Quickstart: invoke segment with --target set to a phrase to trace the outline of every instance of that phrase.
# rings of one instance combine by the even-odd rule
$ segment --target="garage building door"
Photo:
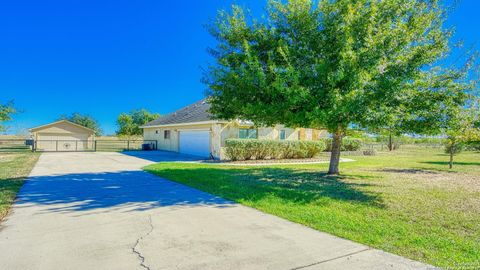
[[[202,157],[209,158],[210,156],[210,131],[180,131],[179,140],[179,152],[185,154],[194,155]]]
[[[37,138],[37,150],[44,151],[77,151],[86,150],[88,147],[88,134],[66,134],[44,133],[38,133]]]

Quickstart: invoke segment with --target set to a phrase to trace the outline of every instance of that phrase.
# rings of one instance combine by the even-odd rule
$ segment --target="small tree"
[[[117,120],[117,124],[119,128],[117,132],[117,135],[129,137],[134,136],[142,135],[142,129],[139,127],[161,116],[157,113],[151,113],[143,108],[139,110],[133,110],[128,113],[122,113],[118,116]]]
[[[69,115],[63,115],[58,118],[58,120],[67,120],[74,123],[91,129],[95,131],[95,135],[99,136],[100,135],[102,134],[102,130],[97,120],[94,118],[88,115],[84,115],[77,112],[75,112]]]
[[[462,151],[467,144],[478,142],[480,141],[480,129],[476,125],[477,121],[479,121],[478,108],[474,109],[468,109],[458,108],[457,110],[453,110],[446,116],[445,120],[446,126],[445,125],[447,138],[445,144],[445,151],[449,156],[449,168],[452,169],[454,162],[454,156]]]
[[[294,127],[326,128],[334,137],[328,174],[338,174],[341,144],[347,128],[353,124],[370,128],[381,128],[389,125],[391,118],[403,111],[403,106],[408,107],[405,121],[412,130],[425,130],[439,120],[427,111],[450,102],[460,104],[464,102],[463,87],[450,88],[441,93],[434,92],[436,84],[442,84],[443,72],[431,67],[441,58],[448,54],[451,32],[443,28],[445,10],[438,0],[386,0],[382,1],[364,0],[349,1],[337,0],[291,0],[286,3],[282,1],[269,1],[267,18],[260,20],[247,20],[241,7],[233,6],[233,13],[220,12],[217,21],[211,28],[211,34],[218,39],[218,46],[210,51],[216,62],[208,68],[204,79],[208,86],[212,113],[219,119],[248,119],[259,125],[273,125],[279,123]],[[452,84],[464,84],[453,79]]]
[[[11,101],[4,104],[0,104],[0,132],[3,132],[8,128],[1,123],[12,120],[12,115],[16,113],[17,111],[14,106],[13,101]]]

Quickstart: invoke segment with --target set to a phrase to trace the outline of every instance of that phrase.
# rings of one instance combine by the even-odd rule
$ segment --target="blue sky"
[[[0,103],[13,99],[17,107],[22,110],[9,125],[11,134],[55,120],[59,115],[74,112],[89,114],[98,119],[107,134],[113,134],[116,128],[115,120],[119,113],[138,108],[143,108],[164,114],[203,98],[205,87],[200,81],[202,75],[201,66],[205,67],[211,59],[205,50],[215,42],[203,26],[214,18],[218,9],[227,8],[233,3],[241,4],[251,9],[254,14],[260,14],[266,2],[257,0],[149,1],[24,1],[3,1],[0,10]],[[456,28],[456,39],[464,40],[465,44],[480,47],[480,15],[480,0],[462,0],[450,16],[447,24]]]

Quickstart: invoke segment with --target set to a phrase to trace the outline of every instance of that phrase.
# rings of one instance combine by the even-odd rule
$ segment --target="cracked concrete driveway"
[[[429,266],[329,235],[222,199],[214,196],[143,172],[140,167],[159,161],[186,160],[183,156],[159,152],[149,152],[148,154],[94,153],[46,153],[42,155],[23,188],[10,216],[3,222],[0,234],[0,269],[234,269],[432,269]]]

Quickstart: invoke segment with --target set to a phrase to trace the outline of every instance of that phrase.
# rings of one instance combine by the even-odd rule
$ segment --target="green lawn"
[[[16,195],[23,184],[24,180],[31,170],[38,159],[39,154],[25,151],[23,152],[12,152],[8,153],[4,152],[0,153],[0,221],[7,215],[11,205],[15,199]]]
[[[453,170],[448,170],[448,158],[441,150],[413,148],[384,153],[368,157],[349,157],[358,161],[341,164],[342,177],[326,177],[327,164],[291,165],[260,167],[245,167],[204,164],[161,163],[148,166],[145,170],[166,178],[206,191],[277,216],[306,225],[310,227],[387,251],[442,267],[448,267],[471,264],[480,260],[480,153],[467,152],[456,157],[457,162]]]

